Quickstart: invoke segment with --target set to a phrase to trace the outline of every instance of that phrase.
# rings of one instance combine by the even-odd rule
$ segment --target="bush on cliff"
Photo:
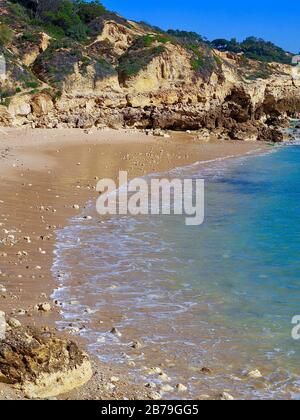
[[[97,0],[91,2],[87,2],[82,0],[77,0],[73,1],[69,0],[14,0],[18,6],[26,9],[31,19],[31,25],[42,28],[51,35],[59,39],[65,36],[69,37],[77,41],[84,41],[87,39],[89,32],[88,24],[103,14],[106,10],[104,6]]]
[[[0,24],[0,45],[5,46],[11,42],[12,42],[13,36],[13,31],[5,24]]]
[[[270,42],[265,41],[262,39],[254,37],[247,37],[244,41],[240,43],[234,38],[230,40],[222,39],[217,39],[211,42],[211,47],[223,51],[227,51],[235,53],[243,53],[247,58],[265,62],[277,62],[285,64],[291,64],[291,59],[292,55],[288,53],[281,48]]]
[[[119,61],[118,70],[120,77],[121,82],[123,82],[127,79],[134,76],[139,73],[139,71],[146,67],[153,59],[165,51],[164,44],[170,40],[160,35],[151,35],[142,36],[136,39],[134,43],[127,51],[124,55],[120,57]]]

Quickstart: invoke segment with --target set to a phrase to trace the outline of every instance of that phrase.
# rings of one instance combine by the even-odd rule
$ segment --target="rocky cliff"
[[[146,25],[132,22],[112,13],[104,13],[89,23],[90,33],[88,40],[83,42],[67,39],[58,39],[30,25],[16,9],[15,4],[8,3],[7,10],[0,18],[1,25],[9,28],[13,35],[8,42],[0,44],[0,56],[5,57],[6,72],[0,75],[0,124],[7,126],[24,125],[49,128],[66,127],[90,128],[94,126],[118,128],[129,127],[143,129],[201,130],[204,135],[207,130],[213,130],[220,139],[230,139],[279,141],[283,138],[278,129],[289,118],[300,114],[300,80],[295,79],[292,66],[276,63],[266,63],[248,59],[242,55],[214,50],[199,40],[185,40],[161,32]]]

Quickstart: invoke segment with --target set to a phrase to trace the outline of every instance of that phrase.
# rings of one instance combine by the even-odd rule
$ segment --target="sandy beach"
[[[137,131],[94,130],[88,131],[77,129],[44,130],[40,129],[0,129],[0,204],[1,212],[0,227],[2,244],[0,250],[0,282],[3,291],[0,295],[0,310],[17,319],[23,324],[49,328],[53,329],[60,315],[60,306],[51,300],[51,294],[56,287],[58,279],[52,276],[53,251],[56,237],[56,230],[65,226],[69,218],[82,212],[87,201],[98,197],[95,188],[98,179],[105,178],[117,179],[120,170],[128,171],[129,177],[132,178],[155,172],[161,172],[196,162],[260,152],[268,147],[264,143],[246,142],[203,142],[194,139],[194,134],[173,133],[170,138],[153,137]],[[126,377],[126,369],[103,365],[95,361],[94,366],[95,374],[91,382],[84,387],[60,399],[155,399],[152,391],[146,389],[143,384],[128,384]],[[17,392],[8,385],[0,383],[0,399],[23,398],[22,394]],[[42,303],[50,303],[51,311],[38,311],[35,306]],[[116,386],[110,387],[112,377],[119,377]]]

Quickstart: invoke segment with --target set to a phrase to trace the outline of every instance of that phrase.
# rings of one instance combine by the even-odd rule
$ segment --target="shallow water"
[[[61,328],[80,328],[80,334],[88,339],[91,348],[102,360],[130,365],[132,380],[159,381],[157,375],[151,376],[146,368],[161,366],[171,379],[171,386],[181,382],[189,386],[188,394],[180,397],[198,397],[204,394],[214,396],[226,390],[239,398],[300,398],[300,343],[291,338],[292,317],[300,313],[300,226],[300,146],[294,145],[276,149],[267,155],[215,161],[205,168],[201,163],[176,170],[170,175],[185,177],[206,178],[205,223],[198,227],[186,227],[183,216],[152,216],[99,218],[91,205],[87,212],[93,216],[92,220],[72,219],[69,225],[58,233],[54,274],[60,273],[60,286],[54,297],[64,302],[64,320],[59,323]],[[244,373],[257,368],[263,373],[264,379],[250,380]],[[130,343],[136,339],[143,340],[144,346],[139,350],[132,349]],[[122,337],[118,338],[109,333],[113,325],[122,332]],[[204,375],[200,369],[205,366],[212,370],[211,375]],[[170,397],[178,398],[175,392]]]

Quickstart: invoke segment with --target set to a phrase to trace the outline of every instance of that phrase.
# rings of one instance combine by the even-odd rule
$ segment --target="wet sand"
[[[0,207],[1,211],[0,226],[0,238],[3,242],[0,246],[0,283],[7,291],[0,294],[0,309],[25,324],[55,328],[55,322],[59,319],[60,307],[54,303],[50,297],[59,282],[51,273],[56,230],[65,226],[69,218],[81,213],[86,202],[90,199],[97,198],[95,187],[98,179],[109,178],[117,180],[120,169],[128,172],[130,178],[156,172],[162,172],[199,161],[207,161],[228,156],[236,156],[264,151],[267,146],[260,143],[234,142],[202,142],[194,139],[194,135],[176,133],[167,138],[152,137],[136,131],[93,130],[87,134],[84,130],[70,129],[49,130],[9,129],[0,129]],[[139,384],[128,386],[125,369],[121,371],[116,368],[95,363],[95,377],[88,385],[61,399],[125,399],[152,398],[151,392]],[[23,398],[8,386],[0,383],[0,399]],[[35,305],[48,301],[53,309],[48,312],[36,311]],[[114,388],[109,385],[111,376],[118,376],[120,379]]]

